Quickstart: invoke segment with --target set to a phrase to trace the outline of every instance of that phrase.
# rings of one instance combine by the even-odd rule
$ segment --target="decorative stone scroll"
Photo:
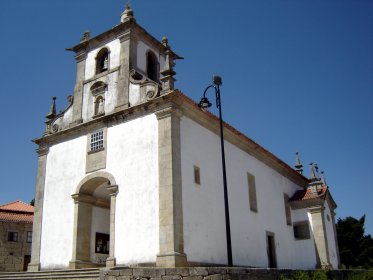
[[[139,85],[140,87],[140,99],[145,102],[154,99],[159,96],[160,91],[160,87],[159,84],[153,81],[146,78],[145,76],[133,69],[132,69],[129,76],[129,80],[132,84]]]
[[[68,106],[64,109],[52,119],[51,119],[46,122],[47,126],[44,135],[53,134],[63,129],[64,122],[63,118],[66,112],[72,107],[73,103],[73,99],[74,99],[72,95],[69,95],[67,98],[68,102],[69,102]]]

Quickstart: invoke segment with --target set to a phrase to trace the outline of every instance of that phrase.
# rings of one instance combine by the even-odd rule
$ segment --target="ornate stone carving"
[[[70,94],[67,98],[68,102],[69,102],[68,106],[64,109],[58,114],[54,116],[54,118],[46,122],[47,126],[46,130],[44,134],[45,135],[52,134],[57,132],[63,129],[62,124],[62,120],[65,113],[73,104],[73,96],[71,95]]]
[[[159,96],[160,90],[159,84],[153,81],[148,79],[143,75],[137,71],[133,69],[132,69],[129,76],[129,80],[132,84],[139,85],[140,85],[140,92],[141,98],[142,100],[147,101],[151,100]]]

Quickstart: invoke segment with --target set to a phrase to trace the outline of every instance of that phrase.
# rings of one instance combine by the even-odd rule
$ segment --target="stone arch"
[[[159,80],[159,67],[158,60],[155,53],[153,51],[149,50],[148,50],[146,54],[146,71],[148,78],[156,82],[160,81]]]
[[[106,71],[109,70],[109,56],[110,52],[108,48],[107,47],[103,47],[97,54],[96,59],[96,74],[98,74]]]
[[[104,266],[115,266],[114,250],[115,236],[115,219],[116,197],[118,191],[118,187],[114,178],[111,174],[105,171],[98,171],[90,174],[80,181],[76,189],[76,193],[72,195],[75,204],[74,215],[74,223],[72,257],[69,267],[75,269],[80,268]]]

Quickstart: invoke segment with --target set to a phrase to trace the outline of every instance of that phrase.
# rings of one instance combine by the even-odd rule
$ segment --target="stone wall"
[[[25,256],[31,256],[31,243],[27,243],[27,231],[32,231],[32,224],[23,223],[7,222],[0,222],[0,271],[23,271],[24,265]],[[8,241],[8,231],[18,232],[18,242]]]
[[[243,268],[239,267],[235,268],[217,267],[201,267],[179,268],[117,268],[110,269],[101,269],[100,274],[100,280],[226,280],[230,279],[235,280],[244,280],[248,279],[253,280],[292,279],[297,272],[297,270],[283,269],[275,269]],[[321,270],[322,273],[330,279],[348,279],[349,276],[367,273],[373,273],[373,271],[353,270],[333,270],[327,271]],[[320,270],[301,270],[304,272],[310,274],[314,273]]]

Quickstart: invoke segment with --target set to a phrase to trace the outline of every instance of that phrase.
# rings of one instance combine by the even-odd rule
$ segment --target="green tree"
[[[336,225],[341,264],[347,268],[373,268],[373,240],[371,235],[365,235],[364,222],[365,224],[365,214],[359,220],[352,217],[347,217],[343,219],[339,218]]]

